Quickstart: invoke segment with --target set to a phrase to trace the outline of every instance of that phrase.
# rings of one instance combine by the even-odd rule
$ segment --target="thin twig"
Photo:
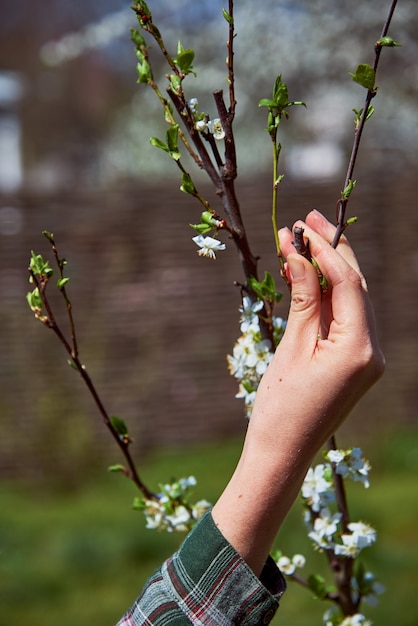
[[[113,425],[110,417],[85,367],[80,360],[78,354],[74,354],[74,347],[67,339],[56,321],[53,311],[46,294],[46,289],[49,280],[48,277],[41,277],[41,281],[34,271],[30,269],[30,276],[38,291],[47,315],[42,315],[40,311],[34,314],[45,326],[53,331],[66,350],[71,359],[71,363],[81,376],[95,403],[102,417],[104,422],[123,454],[130,469],[123,468],[123,473],[134,482],[145,498],[154,500],[158,500],[158,496],[149,490],[140,478],[129,450],[130,440],[128,436],[121,436],[116,430]],[[61,278],[63,278],[62,269],[62,262],[59,257],[55,243],[49,236],[52,246],[54,255],[59,268]],[[61,289],[66,305],[68,312],[68,298]],[[75,337],[75,330],[73,325],[71,332]],[[71,308],[70,313],[72,319]]]
[[[367,118],[371,102],[376,94],[376,89],[368,89],[361,117],[359,122],[355,130],[354,140],[347,171],[344,185],[344,189],[348,186],[353,177],[354,170],[359,149],[362,135]],[[337,229],[332,244],[335,249],[347,225],[345,221],[346,208],[349,200],[349,197],[341,197],[337,203]],[[392,0],[392,2],[381,35],[381,39],[387,35],[396,6],[398,0]],[[379,63],[382,47],[381,45],[375,44],[375,54],[373,68],[376,76]]]
[[[228,71],[229,95],[229,111],[233,118],[235,115],[236,102],[235,93],[235,84],[234,61],[234,44],[235,34],[234,11],[234,0],[229,0],[229,14],[230,18],[229,25],[229,35],[227,47],[228,47],[228,55],[227,59]]]

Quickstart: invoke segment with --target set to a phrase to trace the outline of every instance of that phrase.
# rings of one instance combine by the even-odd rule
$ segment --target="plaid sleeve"
[[[173,626],[183,626],[189,624],[212,626],[231,626],[235,624],[250,626],[270,623],[279,605],[279,601],[285,590],[285,581],[273,561],[269,558],[259,579],[219,531],[212,518],[211,513],[207,513],[186,538],[178,552],[165,562],[147,582],[142,592],[131,609],[116,626],[164,625]]]

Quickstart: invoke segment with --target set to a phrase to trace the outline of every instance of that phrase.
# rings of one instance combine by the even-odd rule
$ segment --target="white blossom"
[[[306,499],[309,506],[315,512],[319,512],[322,508],[326,508],[327,505],[335,500],[335,494],[332,481],[326,474],[330,471],[330,466],[325,464],[319,464],[314,468],[310,468],[308,471],[302,486],[302,497]]]
[[[195,128],[200,132],[205,132],[203,131],[207,130],[207,122],[203,119],[201,120],[197,120],[195,123]]]
[[[182,531],[189,531],[189,524],[191,517],[190,511],[183,505],[179,505],[179,506],[175,508],[174,513],[166,515],[166,521],[168,522],[167,531],[172,532],[173,530]]]
[[[240,312],[240,329],[242,333],[234,346],[232,355],[227,355],[227,360],[229,371],[239,382],[239,388],[236,397],[244,399],[247,417],[251,416],[257,389],[262,376],[265,372],[273,356],[272,347],[270,340],[263,340],[261,335],[259,313],[263,307],[263,301],[252,302],[249,297],[245,295]],[[272,321],[274,346],[278,345],[283,335],[286,323],[283,319],[273,316]]]
[[[196,503],[192,506],[192,515],[195,520],[199,520],[211,507],[212,506],[210,502],[206,500],[202,499]]]
[[[367,620],[365,616],[359,613],[358,613],[351,616],[347,616],[341,623],[340,626],[371,626],[372,622],[368,620]]]
[[[212,120],[208,120],[207,125],[209,132],[215,136],[213,137],[217,140],[221,140],[225,137],[225,133],[220,120],[219,118],[216,118]]]
[[[198,99],[196,98],[191,98],[188,102],[189,107],[192,114],[195,115],[198,113]]]
[[[290,559],[286,556],[281,556],[283,557],[280,557],[277,563],[278,567],[283,574],[289,575],[289,576],[293,574],[295,570],[295,566]]]
[[[200,249],[198,252],[199,256],[203,256],[215,259],[217,251],[225,250],[226,245],[222,243],[218,240],[208,236],[204,237],[203,235],[198,235],[192,238],[192,239]]]
[[[339,513],[331,514],[333,513],[327,508],[321,510],[319,514],[315,519],[312,530],[307,534],[320,548],[327,549],[331,549],[333,546],[333,537],[338,529],[338,525],[343,514]]]
[[[369,463],[363,456],[362,448],[356,447],[348,450],[331,450],[326,454],[326,458],[332,463],[335,464],[335,468],[336,473],[344,477],[348,477],[355,481],[361,481],[366,489],[369,487],[368,473],[371,468]]]
[[[323,619],[325,626],[334,626],[338,623],[338,626],[371,626],[372,623],[363,615],[359,613],[357,613],[351,616],[342,617],[342,618],[338,616],[338,611],[335,606],[324,612]]]
[[[242,307],[240,309],[241,315],[240,322],[241,320],[240,328],[241,332],[245,333],[251,331],[256,332],[260,329],[259,322],[259,318],[257,314],[263,307],[263,302],[259,300],[252,302],[249,296],[244,296],[243,301]]]
[[[348,524],[348,529],[353,532],[349,534],[343,534],[341,537],[342,545],[335,545],[334,551],[336,555],[344,556],[353,558],[357,557],[361,550],[372,545],[376,540],[376,531],[369,525],[362,522],[357,522]]]
[[[284,555],[280,556],[277,561],[277,565],[281,572],[286,575],[290,576],[294,574],[296,568],[301,568],[305,566],[306,560],[304,556],[300,554],[295,554],[291,559]]]
[[[292,561],[296,568],[302,568],[305,566],[306,562],[306,561],[305,557],[301,554],[296,554],[292,557]]]

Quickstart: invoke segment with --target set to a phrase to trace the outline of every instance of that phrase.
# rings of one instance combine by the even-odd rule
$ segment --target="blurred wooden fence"
[[[78,329],[81,355],[111,414],[125,418],[134,437],[136,457],[160,445],[177,445],[244,432],[246,425],[240,400],[235,399],[236,384],[227,371],[225,356],[239,334],[238,315],[241,294],[233,282],[243,280],[232,242],[216,262],[198,257],[188,223],[198,221],[200,209],[173,184],[163,182],[158,188],[128,185],[105,191],[70,190],[51,196],[22,195],[0,198],[0,334],[1,338],[0,369],[0,469],[4,478],[57,479],[70,483],[78,480],[82,471],[120,461],[119,455],[78,376],[66,365],[66,356],[53,334],[36,322],[24,301],[28,286],[27,268],[31,249],[48,255],[48,244],[41,235],[43,228],[54,232],[61,254],[69,260],[70,290]],[[387,362],[387,374],[357,409],[348,431],[357,429],[367,436],[379,436],[384,428],[414,423],[418,398],[417,311],[418,254],[416,244],[418,222],[414,183],[410,178],[381,178],[366,187],[357,186],[349,211],[361,219],[349,232],[369,282]],[[260,256],[259,270],[276,269],[269,218],[270,184],[268,179],[241,185],[240,194],[254,253]],[[335,184],[312,186],[283,181],[280,192],[280,222],[288,225],[316,206],[332,219],[339,189]],[[285,317],[289,298],[286,293],[278,313]],[[351,432],[345,443],[353,443]]]

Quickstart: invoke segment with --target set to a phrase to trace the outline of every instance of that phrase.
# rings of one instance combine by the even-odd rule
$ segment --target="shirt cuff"
[[[247,626],[269,623],[277,610],[280,599],[286,588],[285,580],[273,560],[269,557],[259,579],[217,528],[209,511],[200,521],[184,541],[178,552],[165,562],[162,568],[162,575],[171,596],[192,624],[200,624],[208,626],[225,626],[238,623]]]

